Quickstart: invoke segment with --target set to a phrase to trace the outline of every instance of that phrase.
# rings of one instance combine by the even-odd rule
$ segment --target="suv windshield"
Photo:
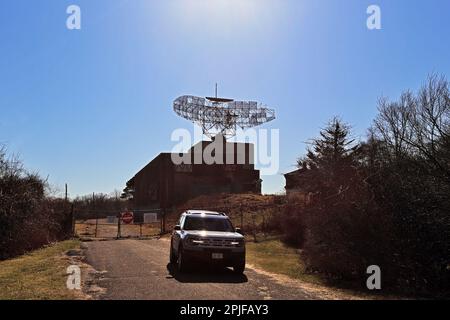
[[[231,223],[228,219],[219,218],[205,217],[194,217],[190,216],[185,219],[184,225],[184,230],[198,230],[228,232],[233,232],[234,230]]]

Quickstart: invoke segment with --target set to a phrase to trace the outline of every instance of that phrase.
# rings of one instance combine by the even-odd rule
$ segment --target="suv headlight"
[[[240,247],[244,246],[244,240],[234,240],[230,242],[230,244],[236,246],[236,247]]]

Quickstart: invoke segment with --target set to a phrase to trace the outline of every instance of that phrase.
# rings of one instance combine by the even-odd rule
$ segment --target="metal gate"
[[[111,239],[134,238],[146,238],[158,236],[165,233],[165,218],[164,211],[160,209],[141,209],[137,210],[130,210],[133,215],[133,222],[127,223],[122,217],[123,212],[115,211],[103,211],[79,212],[74,214],[75,221],[74,226],[74,232],[76,236],[86,239]]]

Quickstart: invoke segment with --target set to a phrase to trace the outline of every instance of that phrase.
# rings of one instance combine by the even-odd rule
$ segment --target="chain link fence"
[[[99,211],[81,212],[75,213],[74,228],[74,234],[81,238],[111,239],[130,238],[145,238],[157,236],[163,234],[165,226],[163,210],[159,209],[147,209],[149,210],[116,211]],[[129,220],[123,216],[124,212],[131,212],[133,218]]]

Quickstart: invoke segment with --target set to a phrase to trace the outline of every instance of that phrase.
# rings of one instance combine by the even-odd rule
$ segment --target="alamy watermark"
[[[366,285],[369,290],[381,290],[381,268],[376,265],[372,265],[367,268],[367,274],[370,274],[366,282]]]
[[[380,30],[382,29],[381,18],[381,10],[380,6],[376,5],[370,5],[367,9],[367,14],[369,15],[366,22],[367,28],[370,30]]]
[[[81,28],[81,8],[77,5],[71,5],[67,7],[66,12],[69,15],[66,20],[66,25],[67,29],[72,30],[80,30]]]
[[[66,272],[68,275],[66,283],[67,288],[70,290],[81,290],[81,270],[79,266],[77,265],[71,265],[67,268]]]
[[[194,138],[189,130],[182,128],[174,130],[170,140],[177,143],[172,149],[171,159],[174,164],[179,166],[197,164],[201,164],[212,165],[217,164],[236,165],[256,165],[260,171],[262,175],[274,175],[278,174],[280,165],[279,160],[279,144],[280,138],[278,129],[248,129],[239,134],[239,140],[246,142],[240,144],[235,136],[227,140],[218,138],[218,136],[204,147],[202,142],[194,145],[194,141],[203,141],[203,134],[201,129],[194,127]]]
[[[381,9],[379,5],[372,4],[368,6],[366,12],[368,16],[366,21],[366,25],[369,30],[381,30],[382,28],[381,13]],[[81,30],[81,10],[80,6],[72,4],[72,5],[68,6],[65,13],[69,15],[66,20],[66,25],[67,29],[72,30]]]

